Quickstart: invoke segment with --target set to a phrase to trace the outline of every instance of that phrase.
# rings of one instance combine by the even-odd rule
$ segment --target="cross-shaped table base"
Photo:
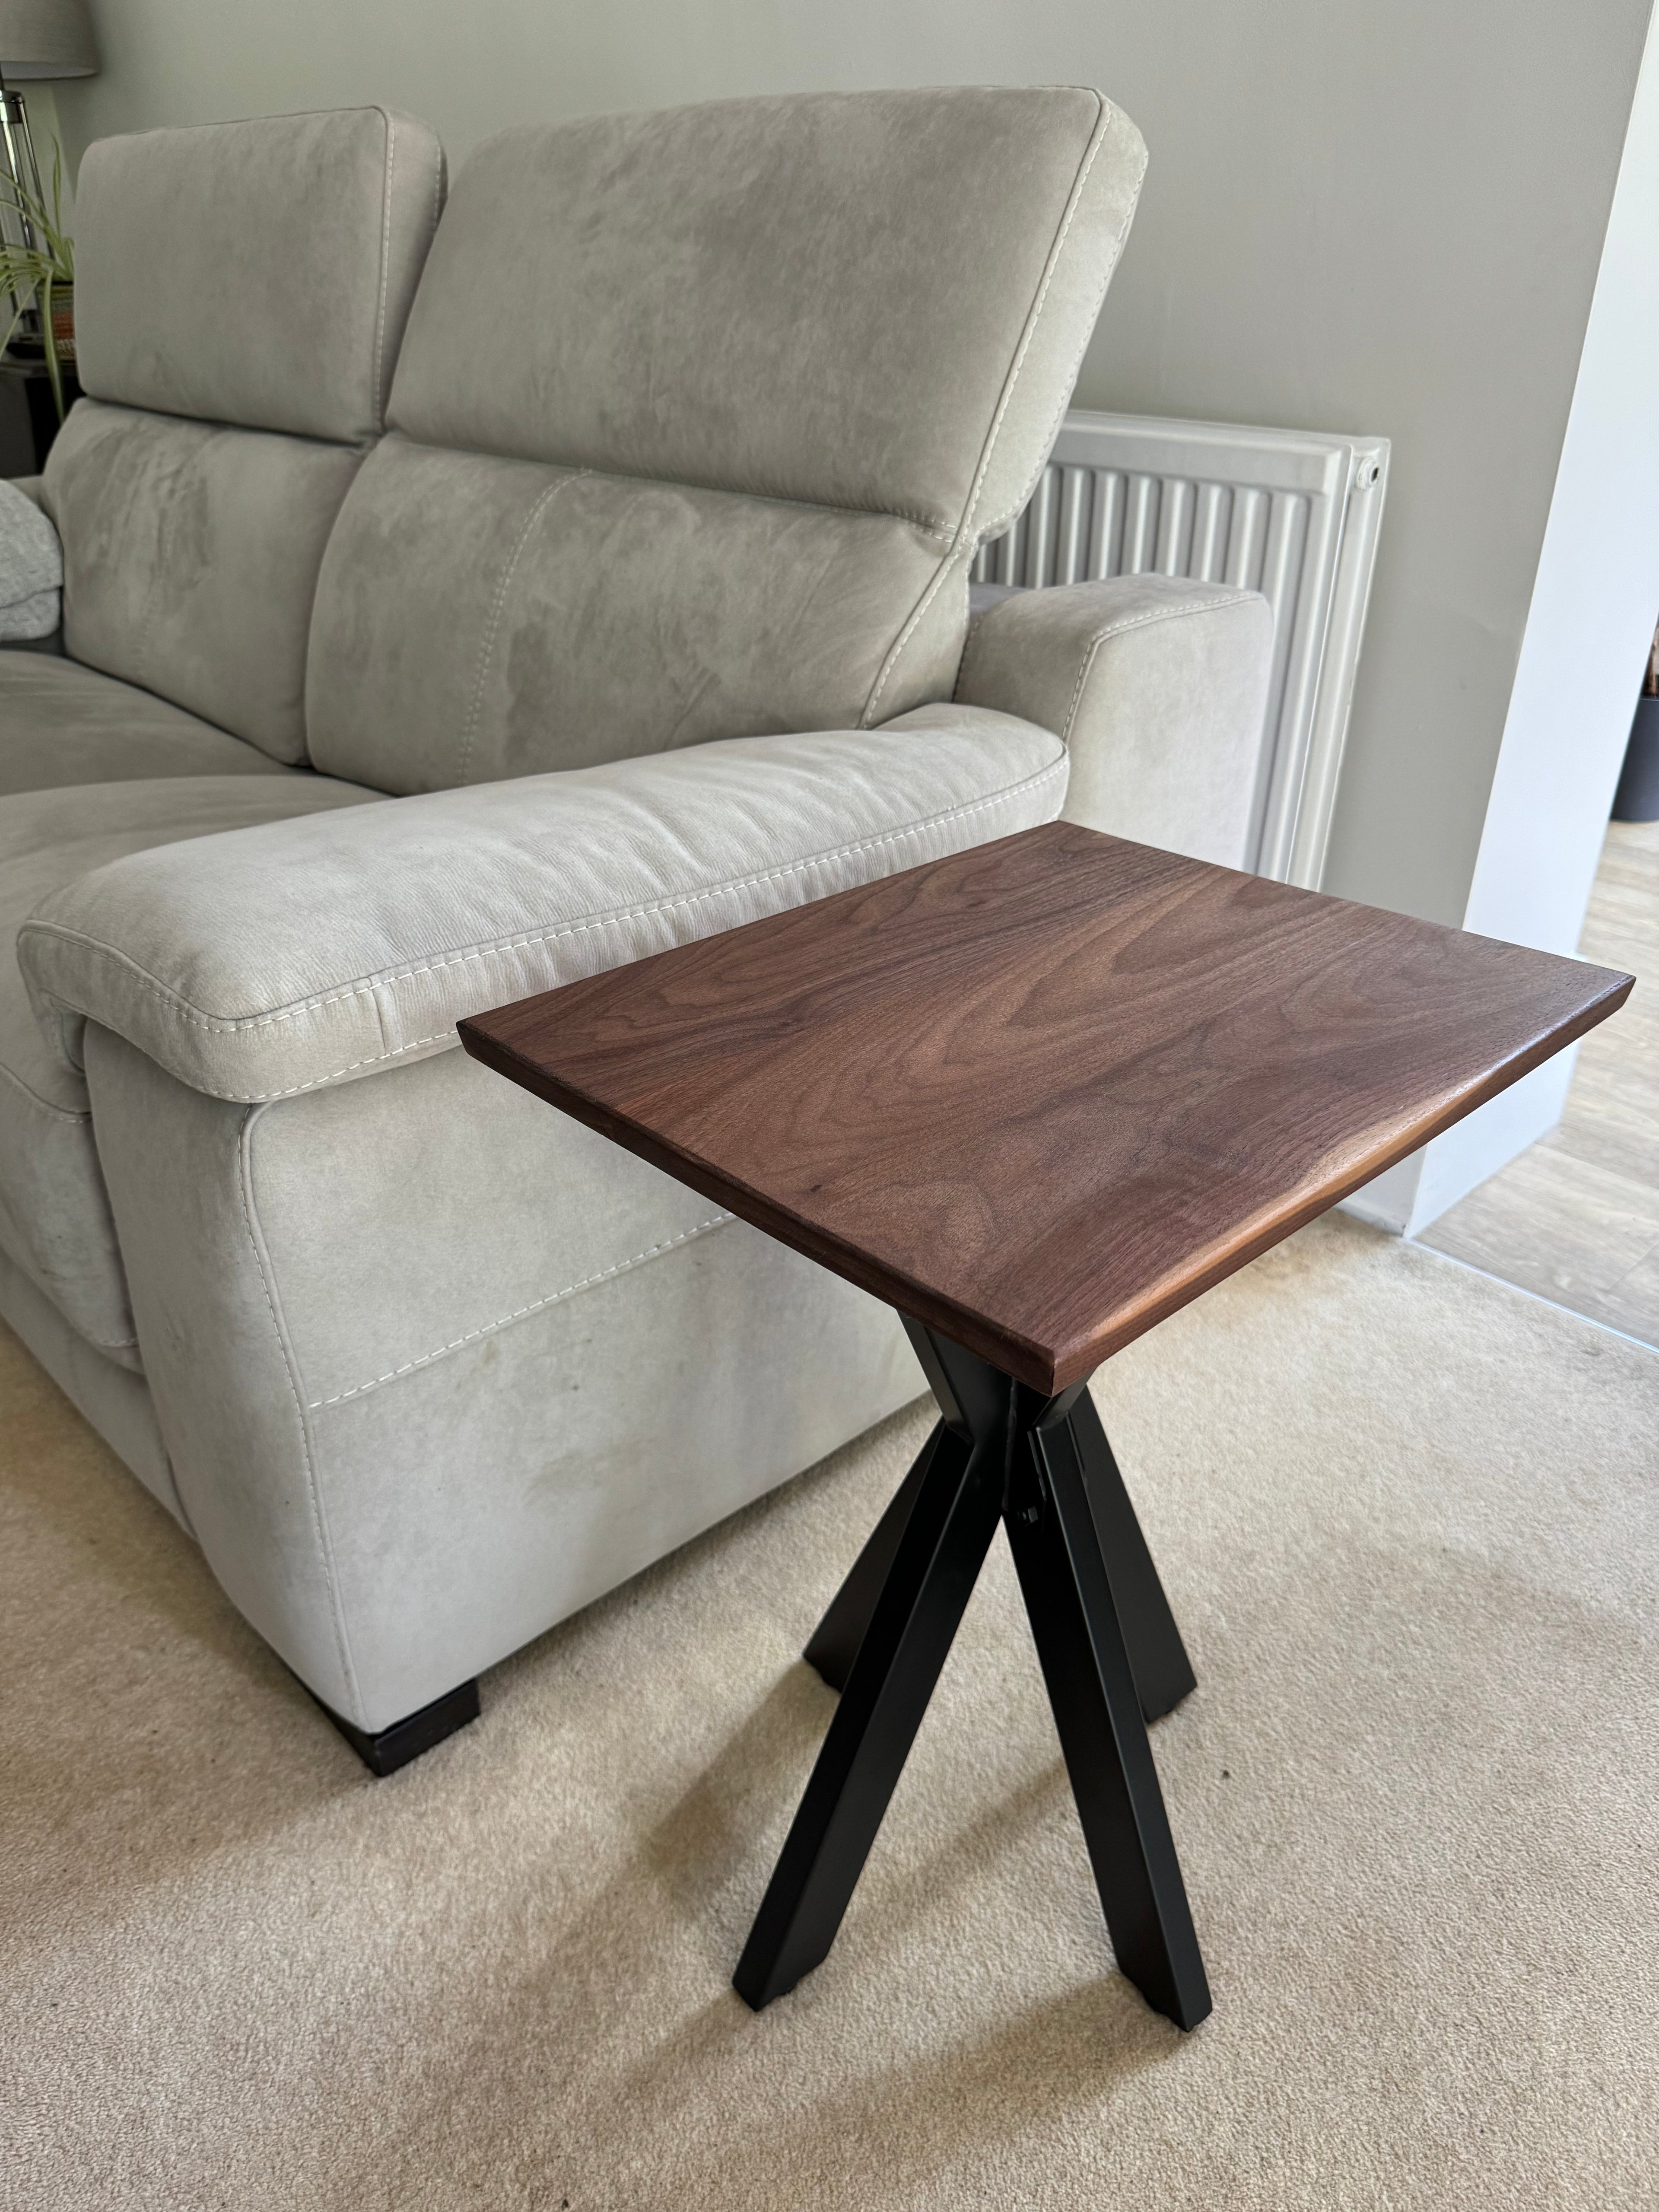
[[[1085,1382],[1048,1399],[934,1332],[905,1323],[942,1412],[940,1420],[805,1649],[808,1660],[842,1698],[733,1978],[737,1990],[757,2010],[788,1990],[828,1954],[961,1620],[1000,1518],[1006,1528],[1117,1961],[1153,2007],[1186,2029],[1208,2015],[1211,1997],[1146,1729],[1195,1686],[1181,1636]]]

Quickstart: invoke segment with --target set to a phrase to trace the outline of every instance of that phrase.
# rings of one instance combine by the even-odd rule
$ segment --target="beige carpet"
[[[925,1428],[915,1412],[723,1528],[486,1679],[483,1722],[389,1783],[373,1783],[210,1584],[189,1546],[110,1460],[9,1338],[0,1350],[0,1617],[4,1691],[0,1859],[0,2195],[9,2212],[113,2207],[519,2211],[888,2208],[1652,2208],[1659,2178],[1659,1357],[1440,1259],[1334,1221],[1317,1226],[1114,1362],[1099,1393],[1202,1678],[1154,1738],[1217,2000],[1212,2021],[1183,2039],[1114,1973],[1006,1555],[1000,1542],[836,1952],[793,1996],[755,2018],[726,1982],[832,1702],[794,1654]]]

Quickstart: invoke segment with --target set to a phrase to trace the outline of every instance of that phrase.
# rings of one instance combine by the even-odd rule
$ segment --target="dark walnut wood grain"
[[[1065,1389],[1112,1352],[1545,1060],[1620,1006],[1631,977],[1306,892],[1056,823],[476,1017],[459,1024],[469,1053],[738,1214],[1047,1394]]]

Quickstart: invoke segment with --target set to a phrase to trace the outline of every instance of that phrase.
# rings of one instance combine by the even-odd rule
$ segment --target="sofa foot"
[[[424,1707],[374,1734],[361,1730],[316,1699],[322,1711],[377,1778],[386,1777],[400,1769],[478,1717],[481,1707],[477,1678],[466,1681]]]

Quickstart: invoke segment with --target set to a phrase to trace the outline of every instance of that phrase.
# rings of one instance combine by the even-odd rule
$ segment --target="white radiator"
[[[1383,438],[1334,436],[1075,410],[1067,416],[1048,465],[1026,509],[1006,534],[980,548],[971,580],[1038,587],[1146,572],[1250,586],[1267,597],[1275,625],[1273,675],[1256,779],[1252,865],[1261,875],[1316,889],[1323,869],[1386,488],[1390,442]]]

